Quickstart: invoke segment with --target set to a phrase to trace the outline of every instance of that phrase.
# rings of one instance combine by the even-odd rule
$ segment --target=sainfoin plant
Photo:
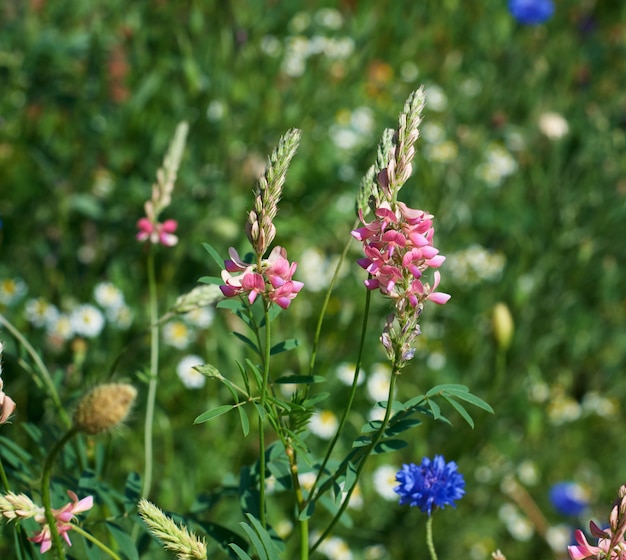
[[[490,412],[492,408],[462,385],[439,385],[402,403],[393,399],[401,372],[414,357],[420,317],[427,305],[447,303],[451,296],[436,290],[442,278],[438,270],[446,260],[434,245],[434,215],[408,206],[397,197],[402,186],[409,180],[425,101],[423,88],[408,97],[395,130],[386,130],[379,145],[377,161],[367,172],[357,195],[358,221],[351,237],[361,242],[364,256],[357,262],[369,275],[364,281],[364,308],[369,310],[369,300],[376,291],[389,301],[389,314],[379,338],[391,365],[387,398],[379,403],[381,418],[368,421],[349,446],[339,445],[359,386],[359,373],[365,348],[364,336],[357,353],[351,390],[340,419],[322,457],[314,455],[307,444],[307,424],[324,397],[315,388],[325,377],[316,368],[316,353],[320,340],[320,328],[314,336],[308,370],[301,374],[275,376],[272,365],[272,357],[299,344],[297,340],[273,340],[272,321],[288,319],[284,316],[307,289],[297,278],[297,264],[288,260],[285,248],[271,245],[281,229],[276,218],[290,160],[294,157],[301,136],[297,129],[287,132],[269,158],[264,175],[259,180],[245,227],[251,252],[241,257],[233,247],[223,265],[216,247],[205,246],[221,269],[221,278],[204,277],[203,282],[218,284],[225,299],[217,305],[236,315],[247,329],[236,336],[252,350],[253,358],[238,366],[242,380],[238,382],[209,363],[197,369],[227,387],[233,401],[208,410],[194,420],[200,424],[234,411],[240,416],[243,436],[249,437],[255,424],[260,452],[257,463],[245,471],[246,485],[241,489],[245,515],[241,525],[249,539],[247,551],[236,541],[227,545],[241,559],[257,557],[308,559],[313,552],[327,548],[337,524],[341,522],[370,457],[406,446],[401,434],[420,423],[420,415],[437,420],[444,419],[438,401],[448,402],[471,424],[472,420],[463,403],[469,403]],[[272,497],[267,490],[271,479],[278,482],[294,504],[292,540],[278,538],[271,524]],[[286,399],[276,388],[286,384],[297,387]],[[305,485],[299,475],[304,470],[313,475],[313,482]],[[325,308],[321,309],[318,326],[323,322]],[[367,313],[364,318],[363,333],[367,330]]]
[[[242,221],[249,249],[204,246],[219,274],[203,277],[199,286],[179,298],[167,313],[159,315],[155,251],[167,251],[179,242],[173,217],[161,222],[160,215],[170,204],[187,133],[187,124],[179,125],[145,207],[145,216],[138,221],[137,241],[146,242],[150,348],[150,366],[144,375],[145,397],[135,386],[122,382],[99,384],[80,398],[70,416],[59,398],[51,374],[22,334],[1,315],[3,325],[33,359],[33,376],[45,388],[65,430],[46,455],[35,497],[23,494],[24,480],[13,481],[0,469],[5,492],[0,497],[0,512],[6,521],[15,521],[17,545],[24,554],[33,546],[64,560],[71,532],[86,539],[81,549],[90,558],[139,558],[145,551],[149,534],[179,558],[206,558],[209,550],[219,549],[230,558],[279,560],[284,558],[306,560],[314,553],[328,551],[339,527],[350,523],[346,508],[359,495],[359,482],[374,456],[408,447],[407,433],[424,422],[446,421],[446,405],[473,427],[467,404],[492,413],[491,406],[460,384],[437,385],[404,401],[396,400],[397,388],[415,360],[421,315],[433,306],[447,304],[451,296],[438,288],[445,283],[445,259],[435,244],[435,215],[402,202],[400,192],[410,181],[426,96],[422,87],[408,97],[395,128],[384,130],[375,162],[366,173],[356,194],[356,220],[345,240],[344,261],[350,245],[361,244],[362,256],[350,265],[354,274],[363,274],[363,321],[359,345],[355,350],[352,383],[337,420],[332,416],[322,453],[309,444],[308,422],[321,410],[328,395],[320,390],[327,376],[315,360],[324,335],[324,316],[339,274],[334,275],[310,340],[280,339],[276,322],[289,324],[289,315],[306,293],[306,286],[298,277],[298,262],[286,250],[278,212],[291,161],[296,155],[302,132],[294,128],[285,133],[270,156],[256,185],[250,211]],[[234,473],[241,514],[238,526],[225,526],[167,513],[168,505],[149,501],[154,480],[152,447],[155,404],[159,387],[159,327],[174,317],[213,304],[224,314],[236,316],[235,343],[244,345],[248,356],[226,372],[208,362],[193,369],[225,387],[230,399],[213,405],[188,423],[205,424],[227,414],[237,415],[243,439],[255,438],[258,457]],[[145,403],[142,476],[130,473],[125,495],[113,501],[95,480],[102,474],[85,468],[91,459],[83,443],[124,423],[136,397]],[[432,558],[437,558],[432,537],[432,514],[464,496],[466,484],[454,461],[448,463],[438,454],[401,468],[396,477],[400,505],[416,506],[426,514],[427,548]],[[365,353],[372,297],[385,300],[389,312],[377,322],[382,326],[377,336],[389,363],[386,396],[377,402],[378,412],[355,434],[347,427],[358,392],[362,389],[360,374]],[[275,364],[278,355],[307,347],[310,353],[303,370],[285,375]],[[63,485],[72,477],[52,479],[62,456],[66,464],[72,455],[85,473],[76,479],[77,488]],[[0,379],[0,424],[10,420],[17,406]],[[290,504],[291,529],[279,531],[272,521],[277,502]],[[96,534],[79,526],[77,514],[88,514],[91,522],[100,515],[101,525],[94,524]],[[224,493],[207,488],[209,505],[220,501]],[[68,493],[72,501],[61,506],[59,495]],[[25,528],[26,519],[39,525]]]

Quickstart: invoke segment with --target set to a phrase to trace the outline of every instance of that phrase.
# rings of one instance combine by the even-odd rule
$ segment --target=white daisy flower
[[[78,335],[88,338],[94,338],[100,334],[105,324],[105,320],[104,316],[100,310],[91,304],[83,304],[75,308],[71,313],[70,318],[74,332]]]
[[[347,543],[342,539],[338,537],[330,537],[322,542],[319,547],[319,551],[331,560],[352,560],[353,556]]]
[[[9,306],[15,304],[27,291],[27,287],[23,280],[17,278],[9,278],[0,280],[0,304]]]
[[[340,364],[335,371],[336,376],[344,385],[351,386],[353,382],[355,370],[355,364],[345,362]],[[364,370],[360,368],[359,375],[357,382],[357,385],[361,385],[364,381],[366,376]]]
[[[546,112],[540,116],[538,124],[540,131],[548,138],[552,140],[557,140],[568,134],[569,130],[569,126],[567,120],[561,115],[555,112]]]
[[[312,472],[306,472],[302,473],[298,473],[298,478],[301,488],[308,492],[312,488],[314,483],[316,479],[316,473]]]
[[[332,30],[336,30],[340,28],[343,24],[343,17],[341,13],[337,10],[333,8],[321,8],[316,12],[315,17],[316,22],[325,27]]]
[[[162,327],[162,334],[165,344],[183,350],[191,343],[192,335],[191,329],[182,321],[176,320],[172,320]]]
[[[375,402],[383,401],[387,400],[389,393],[390,379],[391,373],[389,368],[381,364],[374,367],[367,380],[367,392],[370,399]]]
[[[58,317],[59,313],[58,309],[43,298],[30,299],[26,302],[24,311],[26,319],[34,326],[39,328],[43,327],[52,322]]]
[[[51,338],[60,339],[66,341],[71,339],[75,333],[73,321],[69,315],[64,313],[58,313],[46,323],[46,332]]]
[[[105,310],[112,309],[116,309],[123,306],[125,304],[124,297],[120,289],[110,282],[100,282],[94,289],[94,298],[97,304]]]
[[[311,433],[323,439],[330,439],[335,434],[339,424],[336,416],[331,410],[323,410],[321,411],[317,411],[311,416],[308,427]]]
[[[187,389],[197,389],[203,387],[206,382],[206,377],[197,371],[194,367],[200,365],[204,364],[204,360],[200,356],[194,355],[187,355],[181,359],[177,366],[176,371],[178,376]]]
[[[391,501],[396,501],[398,498],[398,494],[394,492],[394,488],[399,485],[396,479],[397,468],[391,465],[383,465],[374,470],[373,477],[374,488],[377,493],[386,500]]]
[[[114,327],[120,330],[126,330],[131,326],[134,316],[132,310],[127,305],[123,305],[116,308],[110,308],[106,310],[106,318]]]

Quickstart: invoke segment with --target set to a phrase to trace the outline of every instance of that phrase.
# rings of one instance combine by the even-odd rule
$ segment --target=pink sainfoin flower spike
[[[288,308],[291,302],[303,287],[303,283],[292,279],[298,264],[289,262],[286,257],[286,250],[278,246],[273,249],[268,258],[261,261],[260,269],[256,264],[245,263],[234,248],[229,249],[230,260],[225,261],[225,269],[221,274],[224,285],[220,286],[221,291],[226,297],[247,296],[248,302],[252,304],[259,294],[268,301],[272,301],[284,309]]]
[[[176,245],[178,241],[178,237],[172,234],[176,231],[178,225],[176,221],[172,219],[167,220],[162,224],[156,221],[153,222],[149,219],[144,217],[138,220],[137,226],[139,230],[136,237],[140,241],[144,241],[148,240],[154,244],[159,244],[170,247]]]
[[[379,148],[377,163],[366,176],[359,198],[359,216],[363,226],[350,233],[363,244],[364,257],[356,262],[371,275],[364,283],[368,290],[378,290],[393,301],[395,310],[388,318],[380,340],[399,370],[415,353],[413,342],[420,333],[418,321],[426,300],[443,306],[450,298],[449,294],[436,291],[441,279],[438,269],[446,259],[433,244],[434,231],[433,222],[434,216],[422,210],[410,208],[404,203],[397,200],[399,191],[412,172],[412,161],[415,151],[413,145],[419,135],[418,127],[424,103],[424,92],[420,88],[409,97],[401,114],[397,131],[386,132]],[[365,214],[369,206],[374,216],[371,221],[366,221]],[[432,284],[427,281],[427,275],[432,269]]]
[[[16,409],[16,403],[7,395],[3,391],[3,382],[2,378],[0,377],[0,425],[5,424]],[[4,346],[2,342],[0,342],[0,376],[1,376],[2,372],[2,354]]]
[[[182,121],[178,126],[163,162],[162,166],[157,172],[157,179],[152,188],[152,196],[144,205],[146,216],[138,220],[137,224],[138,232],[136,236],[138,241],[148,241],[153,244],[159,244],[170,247],[177,244],[178,238],[174,233],[178,226],[176,220],[170,219],[160,222],[159,217],[161,213],[171,202],[171,197],[181,160],[188,128],[188,124]]]
[[[74,492],[68,490],[68,494],[72,501],[60,509],[52,510],[56,521],[56,527],[59,534],[67,543],[70,547],[72,545],[68,533],[73,527],[70,521],[74,518],[76,514],[85,512],[93,507],[93,496],[88,496],[80,500]],[[50,526],[45,521],[45,516],[42,510],[34,519],[43,525],[42,529],[29,540],[40,545],[40,551],[42,554],[48,551],[52,546]]]
[[[295,153],[299,143],[300,131],[294,128],[285,134],[269,158],[264,174],[260,177],[256,187],[253,210],[249,212],[246,227],[246,234],[254,252],[255,263],[244,262],[233,247],[229,249],[230,259],[224,261],[225,270],[220,273],[224,284],[219,288],[226,297],[246,296],[249,304],[253,304],[259,295],[267,303],[274,303],[284,309],[288,308],[291,302],[303,287],[303,283],[292,279],[298,264],[288,262],[286,250],[279,246],[274,247],[266,259],[265,254],[276,235],[276,228],[273,222],[278,210],[278,206],[289,163]]]
[[[626,485],[622,485],[618,492],[618,497],[614,502],[609,517],[609,527],[605,531],[593,522],[590,522],[590,531],[592,536],[598,539],[597,546],[590,545],[583,532],[579,530],[575,530],[575,539],[577,544],[569,546],[568,550],[571,560],[626,560],[626,543],[623,536],[626,531]]]

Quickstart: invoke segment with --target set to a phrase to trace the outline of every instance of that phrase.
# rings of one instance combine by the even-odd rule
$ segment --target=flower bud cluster
[[[360,212],[363,227],[351,231],[354,238],[362,242],[365,256],[357,262],[371,275],[364,283],[368,290],[378,289],[384,295],[392,299],[395,305],[395,314],[389,316],[381,338],[389,358],[400,366],[411,359],[414,353],[414,340],[420,333],[418,322],[425,300],[444,305],[450,298],[449,294],[436,291],[440,281],[440,273],[435,269],[432,285],[424,280],[424,273],[430,268],[438,269],[445,259],[433,245],[433,216],[421,210],[412,209],[401,202],[392,203],[388,198],[373,210],[375,219],[367,223]],[[386,183],[386,168],[380,172],[384,179],[379,179],[383,193],[390,192],[383,187]]]
[[[294,262],[289,263],[285,249],[277,245],[271,252],[267,259],[262,259],[260,265],[248,263],[242,260],[235,249],[231,247],[228,251],[231,259],[224,261],[225,269],[220,273],[225,284],[220,286],[220,290],[227,297],[246,295],[251,305],[259,295],[266,301],[274,302],[282,308],[287,309],[292,301],[303,287],[303,283],[292,279],[298,265]]]
[[[574,535],[577,544],[567,547],[571,560],[626,560],[626,543],[624,537],[626,530],[626,485],[622,485],[618,492],[618,497],[614,502],[609,517],[609,525],[608,529],[602,529],[592,521],[590,525],[590,531],[592,536],[598,539],[597,546],[590,545],[582,531],[576,530]]]
[[[375,217],[369,222],[364,218],[367,207],[359,206],[359,216],[363,226],[352,231],[352,236],[363,243],[364,257],[357,262],[371,275],[364,283],[369,290],[377,290],[394,301],[395,313],[389,316],[381,337],[388,356],[400,368],[414,356],[414,339],[420,334],[418,322],[425,300],[444,305],[450,299],[450,295],[435,291],[440,281],[440,272],[435,270],[432,284],[424,280],[424,274],[429,268],[438,269],[445,259],[433,245],[434,228],[432,215],[425,211],[411,208],[397,200],[398,192],[412,173],[412,160],[415,153],[414,144],[419,136],[418,128],[425,100],[421,87],[410,95],[401,114],[396,132],[386,131],[381,142],[374,172],[369,174],[362,187],[369,191],[368,205]],[[365,199],[364,192],[359,200]]]
[[[50,527],[46,521],[44,508],[34,504],[30,498],[24,494],[15,494],[10,492],[4,495],[0,495],[0,514],[10,521],[15,520],[17,521],[32,518],[41,525],[41,529],[33,536],[29,540],[40,545],[40,553],[46,553],[52,546],[52,540]],[[61,508],[51,510],[55,521],[57,531],[71,547],[71,543],[68,533],[74,526],[70,523],[76,514],[85,512],[93,507],[93,496],[88,496],[80,500],[74,492],[68,491],[68,495],[72,501]]]
[[[157,180],[152,187],[152,196],[144,205],[146,216],[138,220],[137,225],[139,231],[136,236],[138,241],[149,241],[153,244],[161,244],[169,247],[177,244],[179,238],[174,234],[178,225],[175,220],[170,219],[159,223],[159,215],[171,202],[171,197],[182,157],[189,125],[185,122],[181,122],[176,129],[174,137],[168,149],[161,168],[157,172]]]
[[[16,403],[7,395],[3,391],[3,382],[2,378],[0,377],[0,425],[5,424],[16,409]],[[1,376],[2,372],[2,366],[1,362],[3,349],[4,347],[2,342],[0,342],[0,376]]]

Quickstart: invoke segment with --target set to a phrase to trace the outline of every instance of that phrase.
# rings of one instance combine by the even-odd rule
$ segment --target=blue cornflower
[[[554,14],[554,4],[552,0],[509,0],[509,9],[512,15],[522,24],[533,25],[542,23],[548,20]]]
[[[396,474],[396,480],[400,484],[393,489],[400,497],[400,504],[407,504],[418,507],[430,516],[434,508],[442,508],[446,505],[456,506],[454,502],[462,497],[465,493],[465,481],[462,475],[457,470],[457,464],[453,462],[446,463],[442,455],[436,455],[433,460],[424,457],[420,465],[413,464],[403,465],[402,469]]]
[[[589,505],[588,493],[583,487],[576,483],[572,482],[561,482],[552,486],[549,493],[550,501],[557,511],[562,514],[576,516],[583,512]]]

